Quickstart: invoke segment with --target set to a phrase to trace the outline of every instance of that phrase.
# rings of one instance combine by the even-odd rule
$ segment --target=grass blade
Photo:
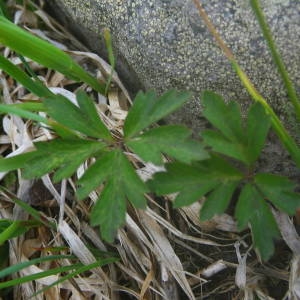
[[[1,289],[17,285],[35,280],[46,277],[51,275],[55,275],[60,273],[72,270],[82,266],[82,264],[81,263],[77,263],[69,266],[63,266],[45,271],[26,276],[3,282],[0,283],[0,289]]]
[[[4,244],[3,243],[13,238],[23,234],[24,233],[28,230],[29,230],[29,227],[24,227],[20,221],[15,221],[4,230],[0,233],[0,246]]]
[[[12,63],[7,59],[1,55],[0,56],[0,69],[1,69],[11,76],[17,81],[20,83],[27,89],[31,92],[40,97],[44,97],[53,96],[52,92],[40,82],[37,82],[31,79],[27,74]]]
[[[111,66],[111,71],[107,80],[105,90],[105,94],[107,94],[111,83],[113,74],[115,67],[115,58],[113,52],[112,41],[110,32],[108,28],[105,28],[104,31],[104,38],[106,47],[108,54],[108,59]]]
[[[105,86],[101,84],[93,77],[83,69],[64,52],[47,42],[23,30],[9,21],[4,17],[0,15],[0,42],[18,53],[35,61],[51,69],[55,70],[76,81],[82,81],[88,84],[101,94],[104,94],[105,90]]]
[[[88,265],[83,265],[85,266],[80,267],[75,271],[68,274],[62,277],[58,280],[44,288],[40,290],[36,293],[31,296],[34,297],[39,294],[43,292],[44,292],[52,287],[57,285],[84,272],[89,271],[94,268],[103,266],[104,265],[115,262],[118,259],[116,258],[107,258],[93,263]]]
[[[31,102],[27,102],[15,104],[10,104],[11,107],[14,107],[22,110],[34,112],[45,112],[46,110],[46,109],[43,103],[35,101],[29,101]]]
[[[289,77],[288,73],[277,49],[274,41],[269,27],[266,21],[259,3],[259,0],[251,0],[250,2],[253,10],[260,25],[261,30],[267,43],[274,61],[281,76],[290,99],[293,104],[297,118],[300,120],[300,102],[297,96],[297,94],[292,82]]]
[[[16,197],[7,190],[5,188],[1,187],[0,190],[0,192],[4,194],[10,199],[18,205],[25,211],[30,215],[37,221],[43,224],[47,227],[52,227],[50,228],[56,229],[56,224],[53,222],[48,221],[46,218],[43,218],[40,212],[36,210],[25,202],[23,201],[22,201]]]
[[[24,118],[39,122],[40,123],[48,124],[48,119],[39,115],[23,109],[21,109],[17,106],[13,105],[6,105],[0,104],[0,114],[13,114],[21,117]]]
[[[75,257],[71,255],[49,255],[51,256],[47,256],[34,259],[27,261],[22,262],[15,265],[13,265],[4,269],[0,271],[0,278],[3,278],[7,276],[17,272],[25,268],[42,262],[49,261],[53,260],[54,261],[61,259],[72,259]]]

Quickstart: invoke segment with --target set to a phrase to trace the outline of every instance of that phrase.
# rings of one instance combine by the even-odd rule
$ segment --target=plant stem
[[[272,56],[275,63],[281,76],[283,81],[289,97],[294,106],[295,112],[299,121],[300,119],[300,102],[297,96],[296,91],[290,79],[284,64],[274,42],[270,29],[266,21],[259,3],[259,0],[250,0],[251,5],[254,12],[259,23],[265,39],[266,40]]]

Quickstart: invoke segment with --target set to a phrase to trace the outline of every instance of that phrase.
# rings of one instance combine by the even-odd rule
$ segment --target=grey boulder
[[[172,115],[168,120],[174,123],[183,123],[196,130],[200,130],[206,125],[200,115],[201,109],[199,98],[202,91],[209,89],[221,94],[227,100],[232,99],[238,101],[244,109],[250,103],[248,95],[228,62],[209,33],[192,0],[78,0],[47,0],[51,10],[92,49],[105,56],[105,47],[101,37],[103,28],[107,27],[111,30],[118,63],[117,69],[123,81],[133,93],[140,89],[154,89],[160,93],[170,88],[187,89],[194,93],[194,98],[180,111]],[[241,66],[246,72],[257,88],[269,102],[295,137],[297,130],[297,123],[292,116],[292,107],[289,103],[282,83],[250,6],[249,1],[243,0],[203,0],[202,4],[223,38],[232,50]],[[296,89],[300,92],[300,1],[290,0],[262,0],[261,3],[279,49]]]

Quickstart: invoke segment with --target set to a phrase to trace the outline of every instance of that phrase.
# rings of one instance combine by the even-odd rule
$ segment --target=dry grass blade
[[[181,262],[175,252],[168,239],[163,232],[161,228],[154,219],[150,217],[144,212],[140,211],[139,215],[141,223],[142,223],[145,230],[146,230],[150,237],[157,256],[158,256],[163,263],[167,269],[174,277],[189,298],[190,299],[195,299],[195,297],[188,282],[183,269]],[[171,280],[167,277],[163,279],[164,281]]]
[[[295,227],[292,222],[288,215],[285,213],[273,210],[273,214],[275,217],[279,228],[281,232],[282,236],[286,243],[293,252],[296,255],[300,255],[300,238]]]

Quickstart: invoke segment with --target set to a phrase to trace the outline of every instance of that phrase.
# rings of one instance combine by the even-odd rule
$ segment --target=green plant
[[[274,251],[273,239],[279,235],[276,223],[268,204],[274,205],[278,209],[292,215],[300,205],[300,194],[294,192],[296,185],[285,177],[271,174],[255,172],[255,164],[264,145],[270,126],[270,118],[259,103],[253,104],[249,110],[246,123],[242,121],[240,109],[236,102],[230,102],[227,106],[221,97],[211,92],[205,92],[202,99],[204,107],[203,116],[218,130],[206,130],[201,133],[204,144],[211,149],[210,158],[190,164],[186,164],[179,162],[173,162],[166,165],[167,172],[156,173],[150,184],[151,188],[159,195],[163,195],[178,192],[174,202],[175,208],[189,205],[206,195],[206,199],[200,211],[200,220],[206,220],[211,218],[216,214],[224,213],[234,196],[238,199],[235,205],[235,215],[239,229],[243,230],[250,224],[252,231],[254,243],[264,260],[269,258]]]
[[[147,204],[143,195],[149,189],[138,176],[129,160],[123,152],[125,146],[131,148],[143,159],[155,163],[162,163],[161,151],[183,162],[209,157],[201,144],[190,139],[191,131],[182,126],[164,126],[151,129],[141,133],[145,129],[182,105],[188,98],[189,94],[170,91],[159,98],[152,92],[138,94],[124,124],[124,138],[113,138],[97,114],[93,101],[81,90],[77,95],[78,107],[60,95],[43,100],[44,110],[50,118],[41,120],[47,124],[55,123],[59,129],[55,131],[60,137],[51,141],[35,143],[36,150],[13,157],[0,160],[0,171],[9,171],[22,167],[24,178],[36,178],[55,170],[53,177],[55,183],[71,176],[83,162],[93,156],[96,160],[78,181],[79,188],[77,192],[79,198],[82,199],[103,183],[105,184],[99,200],[95,205],[91,214],[91,224],[100,226],[102,235],[107,241],[112,241],[116,231],[124,222],[127,198],[135,207],[142,208]],[[4,110],[22,116],[28,111],[22,109],[15,111],[16,104],[11,107],[6,105]],[[38,121],[38,117],[33,119]],[[61,128],[65,129],[62,133]]]
[[[34,143],[34,151],[0,160],[0,171],[7,172],[21,168],[24,178],[37,178],[49,173],[53,173],[53,180],[58,182],[73,175],[81,164],[87,161],[89,167],[78,181],[77,197],[84,200],[94,189],[98,191],[99,197],[91,212],[91,225],[100,225],[101,236],[108,241],[112,241],[118,228],[124,223],[127,201],[137,208],[144,208],[146,204],[145,193],[153,191],[160,195],[178,192],[174,205],[178,207],[190,204],[206,196],[201,212],[201,218],[206,219],[225,211],[234,195],[238,198],[235,213],[240,229],[244,229],[250,222],[255,244],[264,259],[268,259],[273,251],[273,238],[278,236],[278,229],[269,207],[270,204],[292,215],[300,204],[299,194],[294,192],[296,185],[283,176],[255,173],[255,164],[261,152],[271,125],[298,165],[300,161],[300,152],[295,142],[287,133],[279,119],[268,104],[256,91],[231,54],[226,50],[229,58],[244,83],[257,103],[250,108],[246,124],[242,119],[238,105],[232,102],[227,105],[220,96],[206,91],[203,96],[204,116],[218,130],[207,130],[202,133],[202,142],[191,138],[191,131],[184,126],[172,125],[158,126],[154,124],[183,105],[189,99],[189,93],[183,92],[169,91],[158,98],[154,92],[138,93],[124,123],[122,136],[112,134],[99,116],[92,99],[83,91],[77,92],[77,106],[61,95],[55,95],[38,80],[33,78],[0,55],[0,67],[23,85],[27,89],[41,98],[41,102],[33,102],[0,106],[0,113],[14,114],[51,128],[58,138],[45,142]],[[53,46],[30,35],[0,16],[0,42],[10,47],[20,54],[27,56],[76,80],[82,80],[102,94],[106,94],[109,85],[100,84],[61,51],[53,50]],[[139,157],[139,163],[149,162],[160,165],[165,163],[163,154],[171,158],[175,161],[166,164],[166,172],[156,174],[149,184],[142,181],[135,171],[129,149]],[[28,47],[37,44],[37,49],[46,49],[45,56],[39,51],[29,51]],[[21,36],[22,43],[12,41],[11,36]],[[55,51],[57,56],[54,60],[51,51]],[[108,36],[106,36],[108,47],[111,43]],[[110,61],[114,63],[110,50]],[[43,112],[47,116],[41,116],[38,112]],[[269,230],[259,230],[266,226]]]
[[[199,14],[205,23],[207,27],[215,39],[216,43],[221,49],[226,57],[230,62],[234,70],[239,77],[242,83],[254,101],[261,103],[267,113],[270,117],[273,129],[284,146],[289,152],[293,160],[294,160],[298,167],[300,167],[300,152],[295,140],[291,137],[279,118],[263,96],[257,91],[248,77],[238,63],[232,52],[223,40],[206,13],[201,4],[200,0],[193,0],[193,1],[199,12]],[[265,38],[268,44],[275,63],[282,78],[289,96],[294,107],[296,116],[299,121],[300,116],[299,113],[300,102],[297,98],[296,92],[288,75],[284,67],[283,63],[272,39],[270,31],[262,13],[259,3],[259,0],[250,0],[253,10],[256,15]]]

